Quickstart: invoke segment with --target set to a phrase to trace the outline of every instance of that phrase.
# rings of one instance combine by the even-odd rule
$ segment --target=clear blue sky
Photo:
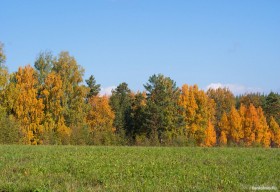
[[[55,55],[64,50],[69,51],[85,69],[85,79],[92,73],[103,87],[115,86],[122,82],[127,82],[132,90],[142,90],[150,75],[160,73],[172,77],[180,87],[183,83],[192,84],[197,83],[200,88],[205,88],[210,84],[214,86],[222,85],[231,87],[235,93],[253,90],[266,91],[280,91],[280,0],[234,0],[230,1],[220,0],[128,0],[43,0],[1,0],[0,5],[0,41],[4,42],[7,58],[7,64],[11,72],[16,71],[18,67],[28,64],[33,65],[35,59],[39,52],[45,50],[51,50]]]

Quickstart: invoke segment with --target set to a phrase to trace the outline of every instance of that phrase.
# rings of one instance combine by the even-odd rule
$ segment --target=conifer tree
[[[270,92],[267,96],[265,100],[265,103],[264,110],[267,118],[274,117],[274,118],[279,125],[280,123],[280,95],[278,93]]]
[[[110,105],[115,114],[114,125],[116,129],[116,135],[117,133],[121,139],[122,137],[123,142],[127,142],[127,137],[129,132],[131,132],[130,129],[132,128],[131,125],[131,120],[130,113],[131,103],[132,93],[130,89],[128,88],[128,84],[124,82],[119,85],[118,85],[116,89],[112,91],[112,95],[110,98]]]
[[[146,141],[147,134],[148,130],[144,123],[145,121],[145,112],[147,104],[146,99],[146,93],[144,92],[139,92],[134,95],[133,94],[132,101],[130,110],[131,124],[131,130],[129,133],[133,143],[141,144]]]
[[[148,83],[144,84],[147,94],[146,124],[149,130],[148,135],[150,139],[152,144],[157,144],[159,143],[164,144],[168,144],[172,142],[176,138],[181,135],[184,124],[183,123],[183,118],[179,112],[180,107],[178,104],[180,93],[180,91],[177,87],[175,82],[168,77],[166,77],[161,74],[157,75],[150,76]]]
[[[89,91],[87,95],[87,98],[89,98],[93,96],[97,96],[99,94],[100,90],[100,86],[101,86],[100,84],[96,84],[96,81],[94,76],[92,74],[89,78],[89,79],[86,80],[86,83],[89,89]]]

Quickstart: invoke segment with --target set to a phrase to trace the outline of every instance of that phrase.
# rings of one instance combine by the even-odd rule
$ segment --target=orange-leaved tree
[[[208,124],[208,125],[205,131],[205,140],[204,142],[206,146],[214,146],[216,143],[216,134],[215,129],[213,125],[209,119]]]

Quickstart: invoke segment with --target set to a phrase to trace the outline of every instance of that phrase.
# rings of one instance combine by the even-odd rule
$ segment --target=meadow
[[[268,189],[275,190],[280,189],[280,149],[253,148],[213,148],[191,147],[110,147],[84,146],[35,146],[13,145],[2,145],[0,148],[0,191],[251,191],[257,189]]]

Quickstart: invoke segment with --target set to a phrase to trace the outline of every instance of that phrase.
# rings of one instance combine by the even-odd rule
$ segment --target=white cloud
[[[106,88],[101,87],[100,94],[101,96],[105,95],[109,96],[113,93],[110,92],[117,87],[115,86],[110,86],[108,87],[104,87]]]
[[[226,88],[230,89],[233,93],[233,94],[238,95],[247,93],[258,92],[263,92],[263,90],[261,88],[247,87],[243,85],[233,84],[228,84],[216,83],[212,83],[208,85],[206,89],[207,91],[210,88],[215,89],[222,88]]]

